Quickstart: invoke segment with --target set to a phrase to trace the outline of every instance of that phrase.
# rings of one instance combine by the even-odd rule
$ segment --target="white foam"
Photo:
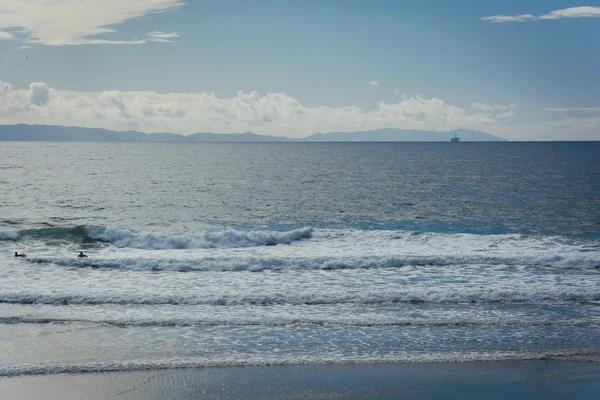
[[[0,365],[0,376],[6,377],[28,375],[41,375],[71,373],[89,373],[150,370],[192,368],[225,367],[286,365],[331,364],[417,363],[450,362],[508,361],[545,360],[599,361],[597,351],[590,351],[556,350],[550,352],[520,351],[452,352],[403,353],[374,356],[310,355],[282,356],[277,357],[261,355],[249,355],[241,354],[237,357],[206,357],[182,358],[151,360],[140,360],[117,362],[63,363]]]
[[[248,305],[309,305],[356,304],[417,303],[497,303],[548,302],[587,302],[600,300],[600,288],[583,287],[568,289],[557,287],[532,287],[521,289],[481,288],[430,288],[421,286],[413,288],[377,289],[366,289],[359,293],[345,293],[339,290],[328,293],[317,290],[311,292],[254,294],[239,293],[227,295],[210,293],[205,294],[195,293],[181,295],[148,293],[144,294],[104,293],[86,293],[80,292],[59,294],[53,293],[0,293],[0,302],[16,304],[43,304],[58,305],[81,304],[95,305],[104,304],[183,305],[204,305],[225,306]]]
[[[124,229],[97,227],[87,227],[90,238],[109,242],[119,247],[127,247],[143,249],[193,249],[246,247],[285,244],[305,239],[309,239],[312,235],[313,229],[308,227],[289,231],[242,231],[231,229],[219,231],[184,232],[146,232]]]
[[[176,257],[169,253],[148,258],[145,254],[136,254],[136,258],[109,257],[80,259],[73,257],[31,257],[26,260],[33,263],[51,263],[71,267],[83,267],[132,270],[199,271],[253,271],[276,270],[325,270],[348,269],[371,269],[392,268],[408,266],[437,266],[492,265],[536,266],[566,269],[586,269],[595,270],[600,269],[600,254],[566,254],[559,256],[540,253],[534,254],[467,254],[416,255],[412,256],[392,255],[388,256],[356,254],[357,251],[340,252],[332,249],[330,255],[325,255],[321,249],[314,248],[312,257],[305,256],[300,249],[294,254],[287,253],[279,255],[275,252],[235,254],[228,253],[214,254],[182,254]]]
[[[122,249],[119,253],[98,253],[85,260],[62,256],[60,246],[52,245],[46,246],[44,254],[28,252],[31,262],[54,263],[66,266],[143,270],[218,271],[293,269],[388,268],[410,265],[489,265],[542,266],[566,269],[600,269],[600,241],[552,236],[445,234],[398,231],[368,231],[345,229],[320,229],[304,228],[287,231],[258,230],[254,231],[228,230],[189,232],[147,232],[125,229],[89,227],[53,228],[24,231],[34,238],[61,237],[100,240]],[[5,237],[15,238],[20,234],[16,232],[1,232]],[[286,243],[290,246],[273,246]]]
[[[600,321],[596,318],[574,318],[559,319],[549,316],[533,317],[529,315],[520,315],[516,317],[508,315],[500,316],[473,315],[475,316],[458,317],[449,312],[445,315],[439,313],[433,317],[405,317],[387,313],[361,315],[346,313],[342,315],[298,315],[279,313],[268,310],[272,315],[264,315],[267,311],[263,309],[259,315],[224,315],[212,316],[219,313],[218,309],[213,308],[210,315],[172,317],[156,315],[152,317],[142,317],[116,316],[112,318],[106,316],[56,317],[17,316],[9,317],[0,317],[0,324],[91,324],[110,325],[122,327],[195,327],[218,326],[244,327],[251,326],[282,327],[314,325],[325,326],[350,327],[389,327],[394,326],[421,327],[563,327],[600,328]],[[315,309],[312,314],[320,314]]]

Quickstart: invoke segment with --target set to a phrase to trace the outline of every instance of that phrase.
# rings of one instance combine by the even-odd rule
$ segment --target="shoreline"
[[[115,398],[124,400],[201,398],[206,399],[385,399],[480,399],[484,394],[487,399],[528,398],[560,399],[564,398],[597,399],[600,388],[600,363],[594,362],[549,360],[545,361],[508,361],[445,363],[345,364],[289,365],[281,366],[184,368],[117,372],[28,375],[0,378],[0,397],[15,400],[62,400]]]

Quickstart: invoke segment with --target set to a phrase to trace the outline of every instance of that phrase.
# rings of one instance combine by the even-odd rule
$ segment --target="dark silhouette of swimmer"
[[[80,258],[87,258],[88,256],[86,255],[81,251],[79,255],[77,256]]]
[[[18,254],[18,252],[15,252],[15,255],[13,256],[18,257],[26,257],[26,254]]]

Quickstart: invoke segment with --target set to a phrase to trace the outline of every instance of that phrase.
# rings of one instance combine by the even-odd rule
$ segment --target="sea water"
[[[45,373],[128,370],[155,368],[289,364],[552,359],[600,361],[600,143],[265,143],[149,144],[67,143],[5,143],[0,143],[0,376]],[[15,250],[28,256],[15,259]],[[89,257],[76,257],[81,250]]]

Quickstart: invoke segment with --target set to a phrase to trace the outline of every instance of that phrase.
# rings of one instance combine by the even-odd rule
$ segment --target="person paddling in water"
[[[15,255],[13,256],[18,257],[26,257],[26,255],[24,254],[18,254],[18,252],[15,252]]]
[[[80,258],[87,258],[88,256],[86,255],[81,251],[79,255],[77,256]]]

